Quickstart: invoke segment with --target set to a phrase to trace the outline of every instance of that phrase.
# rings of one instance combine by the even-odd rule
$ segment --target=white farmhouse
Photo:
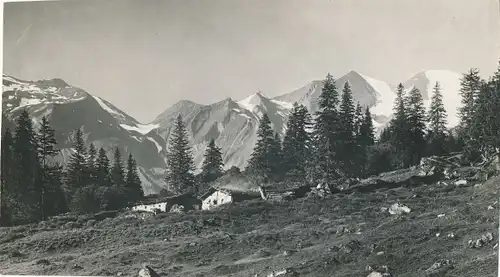
[[[137,205],[133,207],[132,208],[133,211],[148,212],[154,213],[155,214],[159,213],[163,213],[167,212],[168,203],[166,202],[159,202],[161,203],[145,204]]]
[[[220,205],[237,202],[259,198],[261,197],[259,193],[248,191],[250,192],[237,191],[233,191],[228,189],[220,188],[216,188],[212,187],[205,193],[199,198],[202,202],[202,210],[208,210]]]

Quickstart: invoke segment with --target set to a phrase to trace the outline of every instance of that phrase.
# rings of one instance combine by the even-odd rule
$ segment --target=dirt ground
[[[136,276],[144,262],[164,276],[267,276],[274,271],[290,268],[299,276],[319,277],[324,276],[368,276],[372,271],[385,266],[392,276],[465,276],[489,277],[497,276],[498,262],[498,192],[500,177],[482,183],[473,183],[462,186],[438,184],[382,189],[364,193],[359,192],[337,194],[322,198],[311,197],[275,203],[258,200],[226,206],[213,211],[197,211],[184,214],[162,214],[145,218],[129,212],[117,215],[81,216],[60,216],[39,224],[0,229],[0,274]],[[386,209],[395,203],[405,205],[412,210],[407,214],[391,215]],[[469,248],[468,241],[478,239],[490,232],[494,238],[478,248]],[[426,270],[441,260],[449,260],[450,264],[433,271]]]

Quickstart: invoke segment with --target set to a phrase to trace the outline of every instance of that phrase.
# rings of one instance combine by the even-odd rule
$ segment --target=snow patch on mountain
[[[94,96],[92,94],[92,96],[98,103],[103,109],[112,115],[116,116],[121,117],[121,114],[116,111],[108,106],[104,102],[100,97]]]
[[[364,75],[360,74],[377,93],[377,101],[375,105],[370,108],[371,113],[378,115],[389,116],[392,114],[392,109],[393,105],[396,95],[387,83]]]
[[[158,153],[160,153],[163,149],[157,141],[150,137],[147,137],[148,140],[155,144],[156,148],[158,149]]]
[[[142,134],[145,135],[151,131],[159,127],[159,124],[136,124],[136,126],[132,126],[125,124],[120,124],[121,127],[129,131],[134,131]]]

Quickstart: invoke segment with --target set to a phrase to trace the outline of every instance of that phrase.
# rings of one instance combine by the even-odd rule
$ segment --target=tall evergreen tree
[[[482,83],[476,100],[474,112],[469,127],[470,140],[474,142],[469,144],[479,151],[484,155],[489,155],[496,152],[497,154],[500,150],[500,115],[498,114],[500,111],[500,66],[499,68],[488,82],[483,81]]]
[[[358,174],[365,175],[367,174],[367,166],[369,149],[374,145],[375,140],[373,123],[370,111],[368,106],[365,111],[364,116],[362,116],[361,122],[358,133],[356,137],[356,143],[357,149],[356,153],[357,155],[356,163],[356,167],[358,170]]]
[[[258,138],[250,158],[248,165],[247,170],[251,172],[258,178],[260,182],[265,182],[271,178],[273,173],[272,156],[272,151],[273,143],[275,143],[275,138],[274,138],[270,120],[267,114],[264,114],[260,120],[259,127],[257,132]]]
[[[113,186],[117,194],[121,197],[123,197],[125,192],[125,172],[123,164],[122,157],[120,150],[117,148],[115,148],[113,156],[113,163],[111,167],[110,174],[112,186]]]
[[[354,167],[355,159],[354,159],[356,150],[355,133],[356,132],[355,127],[355,109],[353,101],[352,93],[349,82],[345,82],[343,90],[342,99],[340,106],[339,115],[338,148],[338,159],[341,163],[344,171],[351,175],[355,174],[356,170]]]
[[[359,136],[360,129],[363,121],[364,120],[364,116],[362,111],[362,107],[359,102],[357,102],[354,119],[354,136],[357,137]]]
[[[99,186],[106,187],[111,187],[110,172],[110,163],[109,159],[105,150],[101,147],[98,152],[98,155],[96,161],[96,177],[97,183]]]
[[[223,162],[221,149],[215,144],[215,140],[211,139],[205,153],[204,158],[203,165],[202,163],[201,181],[205,183],[209,183],[214,181],[223,175]]]
[[[167,173],[165,179],[170,191],[174,193],[196,193],[195,180],[194,171],[195,167],[189,144],[187,131],[181,115],[178,115],[174,128],[170,136],[170,140],[169,142],[170,146],[167,152]]]
[[[433,90],[433,94],[431,98],[431,102],[428,114],[429,131],[428,132],[427,139],[429,143],[429,147],[428,154],[433,155],[440,155],[446,153],[447,135],[446,121],[447,115],[446,111],[444,107],[443,98],[439,82],[436,82]]]
[[[287,127],[283,141],[283,173],[289,178],[301,181],[305,180],[307,171],[306,170],[308,163],[310,154],[311,140],[310,134],[307,132],[311,125],[311,117],[306,107],[295,102],[287,123]]]
[[[394,104],[394,116],[390,123],[388,133],[390,137],[390,141],[393,145],[396,150],[397,154],[396,160],[398,160],[399,166],[409,166],[411,162],[409,151],[409,147],[411,140],[409,133],[410,123],[409,123],[407,107],[406,106],[406,101],[405,90],[404,86],[400,83],[397,88],[396,94],[396,98]]]
[[[86,163],[86,168],[87,166],[89,176],[88,177],[90,181],[92,184],[96,184],[97,180],[97,163],[96,165],[97,159],[97,151],[93,143],[90,143],[88,150],[87,160]]]
[[[9,203],[9,208],[13,219],[19,223],[24,223],[33,221],[39,219],[39,200],[37,186],[38,175],[40,171],[40,164],[37,153],[37,145],[36,136],[29,113],[24,109],[18,118],[14,140],[13,148],[15,155],[15,160],[14,164],[16,171],[15,170],[16,181],[12,186],[12,196],[13,203]]]
[[[462,105],[459,109],[460,123],[461,128],[466,132],[468,132],[467,127],[471,125],[471,121],[473,117],[475,106],[481,87],[481,78],[479,75],[479,69],[470,69],[468,73],[464,74],[461,80],[461,87],[460,92],[462,99],[461,98]]]
[[[272,176],[274,180],[278,180],[282,178],[283,176],[283,161],[282,142],[279,133],[275,133],[268,153],[269,157],[268,159],[270,162]]]
[[[125,192],[127,201],[134,203],[142,198],[144,194],[142,187],[140,178],[138,173],[137,164],[131,153],[130,153],[128,157],[127,164],[127,170],[125,178]]]
[[[408,123],[410,128],[408,129],[410,142],[409,146],[409,164],[412,165],[418,164],[420,160],[424,153],[426,140],[425,139],[426,132],[426,128],[425,124],[426,114],[422,95],[419,89],[413,88],[410,92],[408,96],[408,104],[407,113]]]
[[[12,190],[9,186],[15,185],[15,174],[14,170],[15,170],[13,147],[13,138],[9,128],[6,128],[1,138],[1,165],[0,196],[0,226],[7,226],[11,224],[10,217],[8,211],[8,203],[13,200],[9,201],[9,198],[13,196],[9,193],[9,189]]]
[[[85,187],[89,182],[88,176],[87,161],[87,153],[86,148],[83,137],[83,133],[81,129],[77,129],[73,135],[73,149],[74,151],[71,155],[67,166],[66,177],[66,185],[70,195],[77,189]]]
[[[312,166],[309,172],[309,179],[314,182],[323,182],[329,184],[333,184],[336,180],[345,174],[340,169],[337,152],[338,150],[337,144],[339,133],[339,114],[337,108],[339,102],[337,89],[335,81],[332,75],[328,74],[324,82],[321,95],[318,100],[319,110],[316,114],[316,118],[314,126],[313,149],[314,160],[311,164]]]
[[[38,148],[38,155],[41,165],[39,176],[37,183],[37,194],[39,199],[40,217],[43,220],[52,215],[62,210],[65,210],[65,203],[64,196],[61,185],[62,167],[55,161],[55,157],[59,154],[59,150],[56,147],[57,142],[55,138],[55,130],[51,127],[47,117],[42,117],[41,124],[37,134]]]

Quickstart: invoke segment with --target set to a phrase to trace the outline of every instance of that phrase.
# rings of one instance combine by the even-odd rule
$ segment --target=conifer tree
[[[275,142],[275,138],[274,138],[270,120],[267,114],[264,114],[260,120],[259,127],[257,132],[258,138],[250,158],[247,169],[249,171],[261,182],[265,182],[271,178],[273,172],[272,157],[271,150]]]
[[[274,180],[278,180],[282,178],[283,172],[283,163],[282,142],[279,133],[275,133],[274,137],[270,146],[269,153],[269,157],[268,159],[270,162],[272,176]]]
[[[59,150],[56,147],[57,142],[55,138],[55,130],[51,127],[47,117],[42,117],[41,124],[37,134],[38,148],[38,155],[41,165],[39,176],[37,183],[37,194],[39,199],[40,215],[40,219],[44,220],[49,216],[54,215],[58,212],[65,209],[65,202],[64,195],[62,191],[62,184],[61,180],[62,174],[62,167],[54,161],[55,157],[59,154]]]
[[[39,200],[37,186],[38,175],[40,171],[40,165],[37,153],[37,145],[36,136],[29,113],[24,109],[17,120],[17,124],[14,139],[13,150],[15,154],[15,158],[13,166],[15,166],[15,182],[12,186],[12,198],[13,202],[9,204],[9,209],[11,213],[12,219],[19,223],[25,223],[34,221],[39,219]]]
[[[2,227],[10,225],[10,219],[8,211],[8,203],[13,201],[9,200],[12,196],[9,190],[9,187],[11,191],[13,189],[8,186],[15,184],[14,175],[14,168],[13,138],[9,128],[6,128],[1,138],[1,165],[0,196],[0,227]]]
[[[97,159],[97,151],[93,143],[90,143],[88,150],[87,160],[86,163],[86,168],[87,166],[89,177],[88,175],[89,180],[92,184],[96,184],[97,180],[97,167],[96,163]]]
[[[84,142],[82,130],[77,128],[73,135],[73,149],[74,151],[71,155],[67,166],[66,183],[70,192],[83,187],[87,185],[89,180],[87,175],[88,171],[86,166],[87,158],[86,160],[87,154],[86,147]]]
[[[295,102],[287,123],[287,127],[283,141],[283,173],[289,178],[301,181],[305,180],[307,171],[305,170],[309,162],[311,137],[308,131],[311,125],[311,117],[306,107]]]
[[[337,143],[339,135],[339,116],[337,108],[339,101],[335,80],[329,73],[324,82],[322,92],[318,100],[319,110],[316,114],[316,118],[314,126],[313,148],[313,152],[314,159],[311,163],[311,167],[309,171],[309,179],[314,182],[321,182],[331,184],[344,175],[340,168],[338,160],[337,148]]]
[[[116,197],[113,201],[112,206],[115,208],[120,208],[124,205],[126,200],[125,193],[125,172],[123,164],[121,152],[118,148],[115,148],[113,156],[113,163],[111,167],[110,174],[110,178],[113,189]]]
[[[355,109],[352,96],[352,92],[348,81],[344,85],[341,104],[340,103],[339,117],[338,148],[338,159],[341,163],[344,171],[351,175],[355,173],[354,165],[355,161],[354,157],[355,155],[355,120]]]
[[[101,147],[98,152],[98,155],[96,161],[96,176],[97,184],[102,187],[111,187],[110,172],[110,163],[109,159],[105,150]]]
[[[441,155],[446,153],[447,133],[446,122],[447,115],[446,111],[444,107],[443,98],[439,82],[436,82],[433,90],[433,94],[431,98],[431,102],[428,114],[429,131],[428,132],[427,138],[429,145],[429,149],[428,153],[431,155]]]
[[[367,166],[369,149],[374,145],[375,141],[374,128],[372,119],[370,111],[368,106],[365,111],[364,116],[362,116],[361,123],[359,129],[358,135],[356,137],[356,144],[358,148],[357,152],[356,167],[361,175],[367,175]]]
[[[365,148],[373,145],[375,141],[374,128],[371,113],[368,107],[367,107],[364,114],[360,128],[359,135],[359,141],[362,147]]]
[[[135,202],[141,199],[144,195],[137,167],[137,164],[131,153],[129,153],[127,164],[127,172],[125,178],[125,187],[126,197],[127,201],[131,202]]]
[[[407,111],[408,125],[410,128],[408,129],[409,133],[410,148],[409,154],[410,156],[408,157],[410,165],[414,165],[419,163],[425,149],[425,142],[426,128],[425,124],[426,114],[422,95],[419,89],[413,88],[410,92],[408,96],[408,106]]]
[[[472,121],[476,103],[481,87],[481,78],[479,75],[479,69],[470,69],[468,73],[464,74],[461,80],[461,86],[460,93],[462,98],[461,101],[462,105],[459,109],[459,115],[461,120],[460,125],[464,132],[468,133],[467,127],[471,125],[471,121]]]
[[[362,111],[362,107],[358,101],[356,107],[354,119],[354,137],[358,137],[359,136],[360,128],[364,119],[364,116]]]
[[[204,160],[202,166],[201,181],[205,183],[209,183],[214,181],[223,175],[223,162],[221,149],[215,144],[215,140],[211,139],[209,143],[204,156]]]
[[[167,172],[165,180],[170,191],[177,194],[188,193],[196,193],[195,180],[194,171],[195,167],[189,144],[187,131],[181,115],[178,115],[174,128],[170,136],[169,147],[167,154]]]
[[[410,137],[409,130],[410,126],[407,112],[405,90],[404,86],[400,83],[397,88],[396,94],[396,98],[394,104],[394,116],[390,123],[388,133],[384,134],[386,136],[390,136],[390,141],[393,145],[396,150],[397,154],[397,165],[406,167],[410,165],[411,161],[409,151],[409,147],[411,142]]]

